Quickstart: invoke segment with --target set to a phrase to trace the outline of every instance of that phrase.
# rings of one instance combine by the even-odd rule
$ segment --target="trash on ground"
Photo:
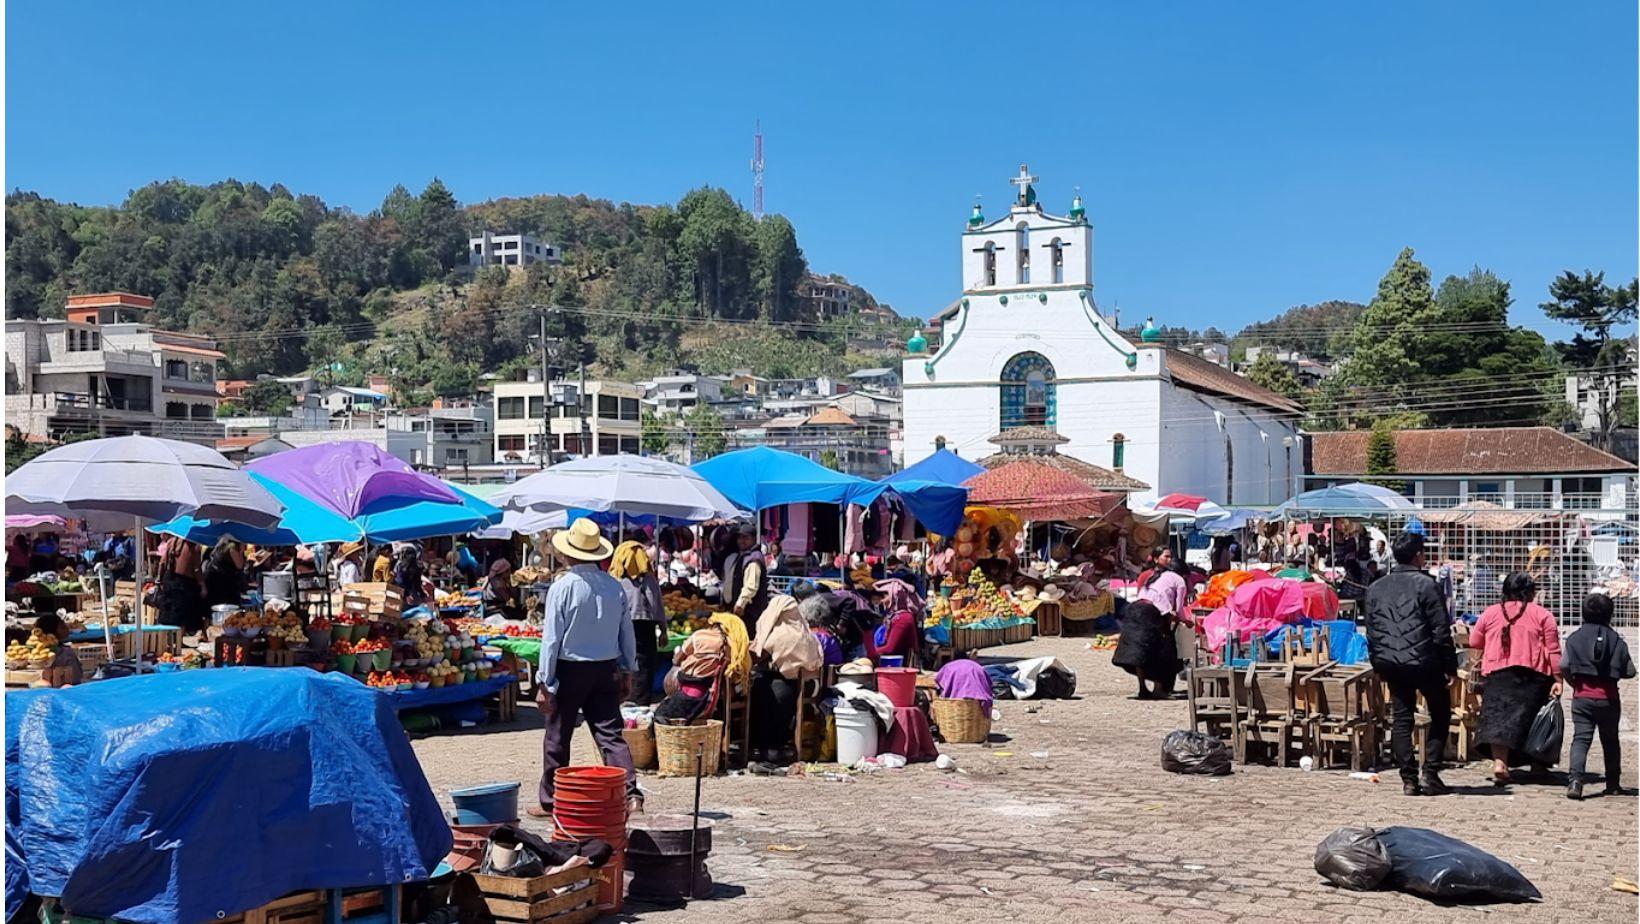
[[[1168,734],[1163,740],[1161,764],[1163,769],[1175,773],[1201,775],[1228,775],[1233,772],[1232,755],[1228,746],[1217,738],[1198,732],[1187,730],[1176,730]]]
[[[1363,827],[1344,827],[1332,833],[1318,845],[1315,858],[1316,871],[1341,887],[1362,891],[1379,888],[1399,890],[1438,902],[1526,902],[1541,899],[1541,892],[1513,865],[1468,843],[1426,828],[1396,826],[1375,830]]]

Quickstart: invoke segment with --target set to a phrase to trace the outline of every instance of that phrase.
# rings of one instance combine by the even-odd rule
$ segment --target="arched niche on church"
[[[1056,426],[1056,376],[1053,364],[1042,354],[1032,351],[1028,351],[1013,355],[1002,369],[1000,431],[1023,426]]]

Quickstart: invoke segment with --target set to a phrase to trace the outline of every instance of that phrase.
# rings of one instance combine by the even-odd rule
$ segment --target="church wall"
[[[1302,457],[1294,425],[1262,409],[1182,389],[1167,389],[1163,420],[1164,454],[1159,488],[1162,493],[1179,492],[1196,494],[1226,505],[1257,506],[1278,504],[1296,493],[1296,481],[1301,475]],[[1292,438],[1292,475],[1289,481],[1286,448],[1282,440]],[[1226,437],[1233,451],[1233,477],[1226,464]]]

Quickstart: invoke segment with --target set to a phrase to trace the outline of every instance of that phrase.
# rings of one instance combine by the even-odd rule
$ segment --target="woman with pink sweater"
[[[1531,577],[1523,572],[1512,572],[1504,581],[1501,602],[1486,609],[1470,633],[1469,646],[1481,652],[1482,706],[1476,741],[1489,746],[1494,758],[1493,777],[1497,786],[1511,782],[1509,767],[1525,762],[1523,753],[1511,761],[1511,753],[1521,750],[1537,712],[1547,703],[1560,695],[1560,640],[1555,615],[1533,602],[1537,588]],[[1544,769],[1533,760],[1534,769]]]

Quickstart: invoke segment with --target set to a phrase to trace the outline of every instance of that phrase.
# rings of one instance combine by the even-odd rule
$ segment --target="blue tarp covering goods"
[[[869,505],[886,492],[899,495],[912,515],[933,533],[952,534],[961,522],[968,492],[965,487],[914,478],[898,483],[875,482],[835,471],[802,456],[766,447],[754,447],[717,456],[692,466],[730,501],[745,509],[757,511],[786,504],[813,503]]]
[[[7,841],[19,845],[34,893],[58,896],[72,913],[141,922],[207,921],[248,910],[296,890],[396,884],[426,879],[451,846],[451,833],[387,697],[346,678],[300,670],[224,669],[133,677],[59,690],[14,691],[6,694]]]

